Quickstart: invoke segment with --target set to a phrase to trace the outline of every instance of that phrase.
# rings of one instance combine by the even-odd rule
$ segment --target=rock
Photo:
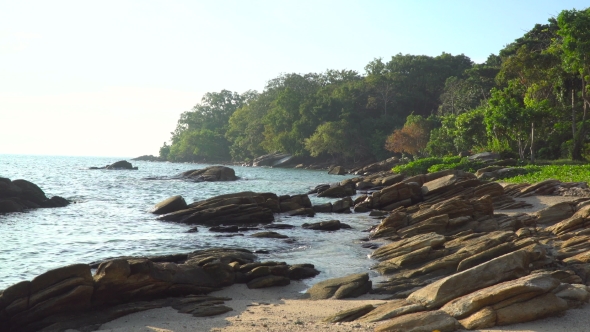
[[[288,277],[292,280],[299,280],[314,277],[320,273],[319,271],[314,268],[314,265],[310,264],[294,264],[289,267],[288,273]]]
[[[394,300],[378,306],[376,309],[366,314],[358,319],[359,322],[374,322],[381,321],[412,313],[418,312],[427,310],[423,306],[415,304],[409,303],[402,299],[398,300]]]
[[[365,315],[375,309],[374,305],[368,304],[363,306],[341,311],[324,319],[323,322],[330,323],[344,322],[348,322],[353,321],[360,317]]]
[[[516,303],[510,305],[496,310],[496,325],[500,326],[526,322],[550,316],[555,315],[567,310],[568,306],[566,301],[558,297],[552,293],[546,293],[524,302]]]
[[[280,286],[285,286],[290,284],[290,279],[282,276],[269,275],[267,276],[259,277],[254,279],[247,283],[247,287],[251,289],[255,289]]]
[[[45,193],[39,187],[33,183],[26,180],[18,179],[12,181],[12,184],[19,188],[20,188],[21,192],[18,196],[35,203],[41,205],[47,200]]]
[[[280,212],[287,212],[300,209],[307,208],[311,208],[312,204],[307,194],[303,194],[299,195],[295,195],[291,196],[287,195],[279,197]]]
[[[429,309],[437,308],[452,300],[482,288],[496,284],[503,281],[517,278],[528,274],[529,264],[531,260],[528,251],[520,250],[499,257],[461,272],[449,276],[432,283],[414,292],[408,296],[407,300],[413,303],[422,305]]]
[[[535,215],[537,218],[537,224],[544,226],[549,226],[554,224],[558,222],[571,217],[575,212],[575,205],[570,202],[561,202],[545,208],[535,213]]]
[[[315,284],[306,292],[312,300],[326,299],[331,298],[338,299],[354,297],[357,297],[366,293],[371,289],[372,285],[371,281],[369,279],[368,273],[362,273],[358,274],[355,274],[344,277],[325,280]]]
[[[452,332],[458,329],[460,326],[456,319],[437,309],[436,311],[429,311],[413,313],[393,318],[385,323],[377,326],[376,325],[375,332],[430,332],[434,331],[445,332]]]
[[[351,198],[349,197],[345,197],[345,198],[335,201],[337,202],[332,203],[332,212],[337,213],[350,213],[350,208],[352,207],[353,203]]]
[[[486,307],[466,318],[458,321],[465,329],[473,330],[489,328],[495,326],[497,317],[496,312],[492,307]]]
[[[234,181],[238,179],[235,174],[234,170],[228,167],[222,166],[210,166],[205,168],[186,171],[176,177],[197,182],[201,182],[230,181]]]
[[[209,231],[213,232],[232,233],[238,232],[240,231],[240,227],[237,225],[225,226],[220,225],[220,226],[209,227]]]
[[[165,159],[151,155],[144,155],[134,158],[130,159],[136,161],[149,161],[153,162],[158,161],[166,161]]]
[[[121,160],[109,165],[107,165],[103,167],[91,167],[88,169],[94,170],[98,169],[115,170],[135,170],[139,169],[137,167],[133,167],[132,164],[125,160]]]
[[[258,157],[254,159],[252,165],[256,167],[265,166],[279,167],[282,166],[288,162],[293,158],[291,155],[282,153],[272,153],[274,154],[269,154]]]
[[[317,213],[328,213],[332,212],[332,203],[327,203],[323,204],[313,205],[313,210]]]
[[[503,282],[492,286],[487,287],[461,297],[452,300],[444,305],[441,310],[458,319],[467,317],[485,307],[491,306],[511,298],[513,299],[527,294],[531,294],[530,298],[541,294],[548,293],[560,285],[559,281],[547,274],[533,274],[515,280]]]
[[[500,158],[499,154],[490,152],[484,152],[476,154],[475,154],[468,157],[469,160],[476,161],[481,161],[485,162],[492,161],[496,160]]]
[[[342,228],[350,228],[350,226],[346,224],[341,223],[339,220],[328,220],[330,221],[326,221],[315,223],[310,224],[306,223],[302,224],[302,227],[306,229],[318,230],[325,231],[333,231],[338,230]]]
[[[314,209],[310,208],[299,208],[301,209],[292,210],[288,212],[289,216],[300,216],[300,215],[309,217],[313,217],[315,214],[315,213]]]
[[[260,232],[250,235],[251,237],[262,238],[288,238],[288,236],[276,232],[268,231],[266,232]]]
[[[318,198],[319,197],[342,198],[347,196],[351,196],[357,193],[353,186],[346,186],[336,185],[338,186],[331,187],[325,190],[318,194]]]
[[[346,173],[346,171],[344,167],[340,166],[334,166],[329,169],[328,174],[335,175],[345,175]]]
[[[14,200],[0,200],[0,213],[22,212],[24,211],[25,207]]]
[[[182,210],[187,208],[187,205],[183,197],[179,195],[173,196],[167,199],[156,204],[150,211],[151,213],[156,214],[165,214]]]

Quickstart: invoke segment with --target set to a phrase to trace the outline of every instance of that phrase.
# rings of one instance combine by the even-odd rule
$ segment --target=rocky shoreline
[[[456,170],[449,170],[410,177],[386,171],[350,179],[330,185],[319,185],[307,194],[278,196],[273,193],[244,192],[218,196],[189,204],[180,196],[174,196],[155,205],[151,211],[161,220],[210,227],[211,231],[237,233],[262,228],[267,230],[251,236],[285,238],[289,236],[268,229],[290,229],[275,221],[275,214],[302,215],[320,220],[300,226],[317,231],[334,231],[348,226],[324,213],[369,213],[380,219],[361,240],[363,247],[374,248],[371,257],[376,263],[373,269],[388,279],[374,284],[366,273],[345,276],[316,283],[306,292],[309,299],[337,299],[360,296],[368,292],[389,297],[378,306],[372,304],[346,310],[325,318],[326,323],[352,322],[377,324],[374,331],[454,331],[460,329],[478,329],[529,321],[560,313],[588,302],[590,295],[590,239],[587,228],[590,223],[590,200],[585,198],[559,203],[534,213],[496,213],[500,210],[525,208],[531,205],[518,198],[539,195],[561,195],[570,193],[572,188],[584,190],[583,186],[550,180],[530,185],[503,185],[478,175]],[[0,331],[62,331],[68,328],[86,329],[124,314],[167,305],[198,316],[226,313],[225,299],[205,296],[214,290],[237,283],[245,283],[250,288],[285,286],[292,280],[312,277],[319,273],[311,264],[289,265],[284,262],[258,262],[255,253],[240,249],[210,249],[191,253],[158,257],[130,257],[111,259],[95,265],[78,264],[46,272],[32,280],[16,284],[0,292]],[[308,195],[335,198],[329,203],[313,206]],[[80,319],[93,313],[104,318],[99,322]],[[91,266],[98,269],[91,275]]]

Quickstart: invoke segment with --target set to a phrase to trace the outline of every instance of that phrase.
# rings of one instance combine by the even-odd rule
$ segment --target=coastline
[[[234,310],[219,316],[204,318],[196,318],[186,314],[181,314],[171,308],[154,309],[125,316],[102,325],[98,331],[102,332],[145,331],[168,332],[195,331],[240,332],[273,331],[271,332],[294,331],[319,332],[324,331],[373,331],[375,327],[385,322],[369,323],[352,322],[331,324],[322,322],[323,319],[342,310],[350,309],[369,304],[378,305],[385,302],[386,295],[368,294],[353,299],[312,301],[307,299],[301,299],[301,293],[308,287],[302,282],[294,282],[289,286],[256,290],[251,290],[243,285],[236,284],[217,292],[210,294],[214,296],[226,296],[233,299],[225,303]],[[497,326],[491,329],[472,330],[483,332],[554,332],[560,331],[579,332],[587,331],[590,324],[590,304],[586,304],[582,307],[569,310],[562,315],[508,326]],[[506,214],[523,213],[533,213],[547,207],[560,202],[575,200],[579,197],[547,196],[532,196],[519,199],[532,205],[527,208],[501,211]],[[314,282],[313,278],[306,282]]]

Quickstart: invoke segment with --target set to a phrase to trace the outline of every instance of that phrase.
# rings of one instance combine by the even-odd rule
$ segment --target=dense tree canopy
[[[588,109],[590,105],[590,9],[564,11],[544,24],[539,24],[480,64],[475,64],[468,56],[443,53],[437,56],[398,54],[387,60],[377,58],[367,64],[363,74],[349,70],[328,70],[324,73],[284,74],[270,80],[262,92],[248,91],[242,94],[225,90],[209,93],[190,111],[183,113],[171,138],[171,144],[164,143],[159,154],[168,160],[185,161],[245,161],[267,153],[278,152],[348,161],[383,159],[398,152],[415,156],[444,156],[466,151],[476,152],[486,150],[509,153],[524,159],[585,158],[588,139]]]

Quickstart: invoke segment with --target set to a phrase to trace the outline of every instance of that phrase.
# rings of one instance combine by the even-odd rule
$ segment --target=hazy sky
[[[266,82],[282,73],[322,72],[328,69],[352,69],[361,72],[367,63],[378,56],[387,60],[396,53],[436,56],[443,52],[466,55],[476,62],[480,62],[529,30],[537,23],[544,23],[564,9],[582,9],[590,6],[587,1],[575,0],[484,0],[324,1],[282,1],[278,0],[196,1],[79,1],[32,1],[0,0],[0,153],[25,154],[113,156],[133,157],[145,154],[156,154],[164,141],[168,141],[180,114],[198,103],[205,92],[225,89],[241,92],[251,89],[262,90]]]

